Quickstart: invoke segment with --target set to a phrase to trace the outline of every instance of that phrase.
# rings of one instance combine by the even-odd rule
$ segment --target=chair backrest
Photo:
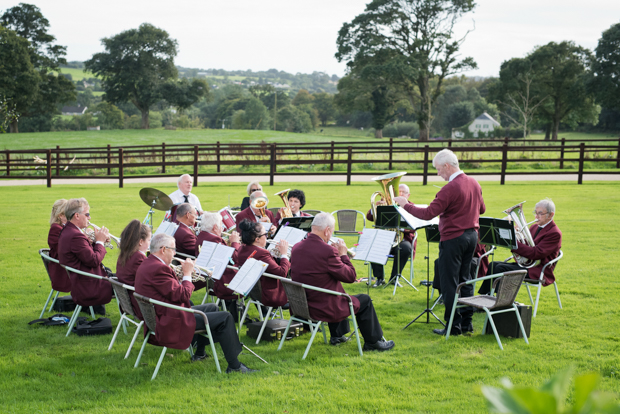
[[[356,232],[356,222],[358,214],[361,214],[364,222],[364,228],[365,226],[365,219],[364,214],[356,210],[342,209],[344,210],[338,210],[331,213],[332,215],[336,214],[337,229],[335,230],[342,232]]]
[[[309,311],[307,299],[305,290],[302,284],[286,279],[282,279],[281,281],[285,290],[289,302],[290,310],[294,316],[301,318],[312,320]]]
[[[313,216],[315,216],[320,213],[322,213],[322,211],[318,210],[303,210],[303,212],[309,214]]]
[[[503,275],[500,280],[500,288],[497,294],[496,304],[491,308],[502,308],[512,306],[515,300],[521,285],[524,279],[527,274],[527,270],[523,269],[524,270],[518,270],[506,272]]]
[[[267,208],[267,210],[271,211],[273,213],[274,217],[276,216],[280,208],[278,207],[273,207],[271,208]]]
[[[149,300],[149,298],[143,296],[137,293],[134,293],[134,297],[139,305],[145,323],[147,327],[150,331],[155,332],[156,324],[156,314],[154,306]]]
[[[39,249],[39,254],[41,257],[45,268],[49,278],[50,278],[51,281],[51,277],[49,271],[49,262],[47,258],[49,257],[49,253],[50,249],[48,248],[41,248],[43,249]]]
[[[251,299],[260,302],[262,298],[262,290],[261,283],[260,279],[259,279],[250,292],[249,295]]]
[[[117,300],[120,302],[121,308],[125,313],[130,315],[136,317],[132,304],[129,292],[127,288],[120,282],[114,279],[110,279],[111,284],[116,296]]]
[[[547,267],[550,267],[550,270],[554,270],[557,265],[557,262],[563,257],[563,253],[562,250],[559,250],[558,254],[555,259],[554,259],[550,261],[546,264],[543,267],[541,271],[541,277],[543,276],[544,272]]]

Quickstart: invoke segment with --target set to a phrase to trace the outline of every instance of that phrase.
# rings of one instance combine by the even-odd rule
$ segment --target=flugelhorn
[[[269,199],[266,197],[258,197],[251,202],[251,207],[259,210],[262,217],[266,217],[266,213],[265,211],[269,203]]]
[[[528,223],[524,216],[522,204],[526,202],[524,201],[503,211],[503,213],[508,215],[515,224],[515,233],[517,241],[532,247],[536,246],[535,245],[533,238],[529,230],[529,225],[538,220]],[[531,268],[539,265],[541,260],[534,260],[528,259],[513,252],[513,256],[517,264],[524,268]]]
[[[87,231],[90,229],[86,229],[84,232],[91,241],[93,244],[95,241],[95,236],[94,231]],[[110,239],[115,241],[117,247],[120,246],[121,239],[118,237],[114,236],[111,234],[109,234]],[[89,226],[96,230],[101,231],[101,227],[100,227],[95,224],[91,222],[90,221],[87,227]],[[105,241],[107,242],[104,242],[104,247],[112,249],[115,247],[109,241]]]
[[[206,273],[208,277],[212,277],[212,270],[204,268],[199,266],[194,263],[194,267],[191,274],[192,282],[206,282],[206,278],[199,272],[201,271]],[[170,264],[170,266],[175,273],[178,280],[182,280],[183,274],[182,265],[176,265]]]
[[[288,218],[293,217],[293,216],[288,200],[288,192],[290,191],[290,187],[289,189],[283,190],[279,192],[274,194],[280,196],[285,206],[282,210],[282,218]]]
[[[338,241],[340,240],[339,238],[331,237],[328,242],[329,245],[337,248],[338,246]],[[352,259],[354,258],[356,254],[355,247],[351,248],[347,248],[347,254],[350,259]]]

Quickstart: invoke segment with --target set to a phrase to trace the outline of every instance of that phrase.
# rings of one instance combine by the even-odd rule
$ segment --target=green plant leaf
[[[498,388],[486,386],[482,386],[481,389],[484,396],[487,400],[489,411],[501,413],[522,414],[531,414],[528,410],[521,406],[519,402],[512,396],[510,391]]]
[[[586,405],[590,406],[592,404],[586,404],[591,397],[592,393],[599,382],[600,376],[598,373],[590,373],[575,377],[574,390],[574,404],[571,412],[575,413],[588,412]]]
[[[536,389],[532,387],[520,387],[518,388],[514,388],[509,391],[512,396],[528,413],[535,414],[556,414],[560,412],[559,410],[560,402],[549,392]]]
[[[554,397],[558,404],[557,409],[558,412],[562,412],[569,388],[574,368],[570,366],[559,371],[546,382],[540,389],[540,391],[549,393]]]

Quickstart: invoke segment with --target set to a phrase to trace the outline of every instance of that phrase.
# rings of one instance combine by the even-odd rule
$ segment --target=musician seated
[[[179,177],[177,184],[178,189],[169,195],[169,197],[173,202],[175,204],[188,203],[195,207],[199,215],[202,214],[202,208],[199,200],[196,195],[191,193],[193,183],[190,174],[184,174]]]
[[[150,255],[139,267],[136,274],[135,285],[136,292],[147,297],[181,307],[190,308],[190,299],[194,287],[191,281],[191,275],[193,268],[193,263],[189,258],[182,263],[183,277],[181,284],[170,266],[176,250],[174,238],[165,234],[157,234],[152,239],[150,245]],[[163,307],[155,306],[156,316],[156,336],[149,336],[149,342],[155,345],[168,347],[176,349],[187,349],[193,341],[197,343],[197,348],[192,360],[200,360],[206,358],[205,347],[208,343],[208,339],[200,335],[193,336],[196,330],[205,330],[205,325],[202,316]],[[237,335],[232,317],[228,312],[218,312],[215,304],[206,304],[191,307],[205,313],[215,342],[219,342],[228,363],[227,373],[236,371],[245,373],[255,371],[248,368],[237,359],[242,349]]]
[[[120,251],[116,267],[116,276],[119,282],[131,286],[135,286],[135,280],[137,269],[146,259],[146,255],[151,239],[151,229],[146,225],[142,223],[138,220],[134,218],[125,228],[121,234]],[[134,298],[132,291],[128,291],[131,298],[134,313],[141,321],[143,318],[138,303]]]
[[[104,305],[110,302],[112,295],[112,286],[106,279],[108,275],[102,264],[106,251],[103,243],[110,240],[109,231],[104,227],[94,231],[95,241],[92,245],[88,237],[81,231],[89,225],[90,215],[90,208],[86,198],[79,199],[72,199],[67,202],[65,209],[65,216],[68,220],[60,235],[58,242],[58,259],[61,264],[82,271],[104,277],[104,279],[98,279],[74,273],[70,273],[71,285],[71,293],[73,301],[83,307],[89,306]],[[106,312],[103,307],[102,312]]]
[[[276,223],[273,213],[265,208],[264,209],[264,216],[259,208],[254,209],[251,205],[243,210],[235,216],[236,226],[238,230],[241,222],[245,219],[247,219],[252,222],[257,222]],[[262,191],[256,191],[250,194],[250,205],[257,197],[267,197]],[[278,228],[274,226],[271,226],[270,232],[273,233]]]
[[[356,272],[347,255],[347,248],[345,242],[340,240],[337,248],[327,244],[333,234],[335,227],[335,219],[329,213],[319,213],[312,222],[312,230],[306,239],[296,244],[292,250],[292,267],[291,272],[292,280],[325,289],[346,293],[343,288],[341,282],[352,283],[356,281]],[[331,336],[330,342],[333,346],[349,339],[345,336],[350,331],[347,317],[350,313],[348,298],[307,290],[306,294],[310,316],[315,319],[328,322]],[[374,308],[371,298],[365,294],[351,296],[358,326],[364,339],[364,351],[374,350],[385,351],[394,347],[394,342],[383,340],[383,333]]]
[[[233,231],[229,237],[229,244],[222,237],[222,216],[218,213],[204,213],[201,221],[200,232],[197,238],[195,254],[196,258],[200,252],[200,248],[204,241],[212,242],[223,245],[229,245],[235,249],[232,259],[236,267],[238,264],[238,253],[241,246],[239,233]],[[234,269],[227,268],[221,278],[215,281],[213,289],[216,296],[221,300],[225,300],[227,308],[231,313],[236,323],[238,318],[237,305],[237,301],[238,295],[226,287],[231,281],[237,273]]]
[[[238,255],[239,265],[241,266],[251,257],[269,265],[265,272],[286,278],[291,265],[288,256],[288,242],[282,239],[277,245],[277,249],[280,253],[281,257],[277,259],[273,258],[271,254],[266,248],[268,234],[260,224],[246,219],[241,222],[238,227],[241,232],[243,245],[240,249]],[[280,281],[266,276],[261,276],[260,280],[262,292],[260,301],[264,306],[276,307],[285,305],[288,301],[284,288]]]
[[[398,254],[396,246],[391,249],[390,254],[394,257],[390,280],[394,284],[396,274],[401,274],[409,259],[413,252],[412,260],[414,258],[417,245],[417,239],[414,243],[415,231],[405,230],[403,235],[403,239],[397,247],[400,251],[400,267],[397,267],[397,254]],[[376,263],[371,263],[372,273],[375,277],[376,281],[373,287],[378,287],[385,284],[384,275],[384,266]],[[399,196],[404,197],[408,199],[410,195],[409,187],[405,184],[399,184]],[[366,218],[371,222],[374,222],[374,218],[372,210],[370,209],[367,214]],[[381,201],[377,202],[377,206],[386,204],[382,198]]]
[[[258,191],[262,191],[262,187],[258,181],[253,181],[255,182],[250,182],[247,187],[247,191],[248,197],[244,197],[242,201],[242,203],[240,209],[243,210],[249,207],[250,205],[250,197],[252,193]]]
[[[184,254],[190,255],[194,255],[196,248],[197,237],[194,230],[196,219],[198,215],[196,210],[190,203],[184,203],[177,208],[177,221],[180,223],[174,235],[175,240],[178,247],[177,251]]]
[[[526,280],[534,281],[538,281],[543,267],[558,256],[561,248],[562,233],[553,220],[555,213],[555,205],[551,199],[547,198],[538,202],[535,206],[534,214],[537,222],[530,227],[529,230],[533,238],[534,243],[533,247],[517,241],[518,248],[511,251],[518,255],[533,261],[540,260],[540,264],[527,270]],[[506,263],[499,261],[494,261],[489,266],[488,274],[492,274],[501,273],[513,270],[519,270],[524,269],[517,263]],[[553,272],[555,265],[546,267],[541,285],[546,286],[554,283],[555,279]],[[491,286],[489,281],[485,281],[478,292],[481,294],[486,294],[490,293]]]
[[[49,256],[54,259],[58,260],[58,245],[59,237],[67,221],[64,213],[67,202],[67,199],[59,199],[53,205],[50,220],[50,229],[48,236]],[[59,292],[71,292],[71,282],[64,268],[63,268],[58,264],[50,261],[48,264],[48,270],[51,282],[52,288],[53,289]]]
[[[306,205],[306,203],[304,191],[295,189],[290,191],[289,190],[287,197],[290,209],[293,217],[310,217],[313,216],[300,210]],[[275,218],[275,223],[281,224],[282,220],[284,216],[284,208],[280,208]]]

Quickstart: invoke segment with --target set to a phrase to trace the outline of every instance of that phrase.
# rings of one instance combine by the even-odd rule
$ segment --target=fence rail
[[[433,142],[404,141],[360,142],[264,143],[233,144],[229,143],[201,144],[175,144],[92,147],[18,150],[0,151],[0,178],[41,179],[43,171],[49,188],[53,180],[83,178],[79,170],[92,170],[88,178],[117,179],[121,188],[124,178],[172,177],[179,174],[166,171],[174,167],[191,169],[195,187],[200,177],[250,175],[269,175],[271,186],[276,175],[311,175],[334,174],[345,175],[349,186],[353,175],[368,174],[368,172],[354,172],[353,165],[360,164],[385,165],[390,171],[398,164],[406,164],[417,168],[408,170],[408,174],[423,177],[423,185],[427,184],[432,155],[444,148],[450,148],[456,153],[469,175],[500,175],[500,183],[505,184],[505,177],[514,174],[577,174],[580,185],[585,174],[620,174],[620,139],[567,140],[563,139],[556,141],[532,140],[453,140]],[[507,171],[512,167],[528,163],[557,163],[556,169],[521,172]],[[323,172],[305,171],[281,171],[287,167],[320,166]],[[222,171],[223,167],[257,167],[261,171],[243,172]],[[491,171],[475,171],[485,164],[498,164],[498,169]],[[568,163],[576,164],[576,171],[564,171]],[[603,165],[585,169],[586,162],[592,165]],[[146,173],[142,170],[149,168],[154,170]]]

